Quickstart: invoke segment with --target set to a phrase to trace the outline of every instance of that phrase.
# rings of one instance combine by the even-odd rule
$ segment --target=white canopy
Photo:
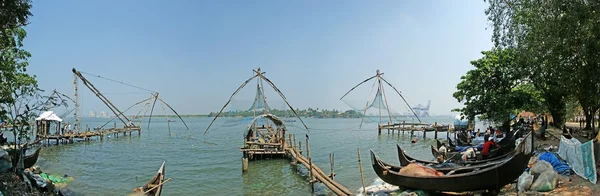
[[[40,120],[55,121],[62,122],[62,119],[58,117],[54,111],[45,111],[38,117],[34,120]]]

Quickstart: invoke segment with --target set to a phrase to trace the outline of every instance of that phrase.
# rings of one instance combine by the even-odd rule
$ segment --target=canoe
[[[371,156],[372,166],[376,174],[384,181],[390,184],[409,189],[429,191],[450,191],[455,192],[470,191],[489,190],[497,193],[504,186],[511,183],[519,177],[526,168],[529,161],[533,154],[533,149],[534,143],[531,133],[526,136],[526,142],[522,142],[517,149],[516,153],[511,156],[494,163],[495,164],[487,164],[481,167],[470,167],[458,168],[446,173],[444,176],[412,176],[400,174],[400,170],[404,166],[394,166],[384,162],[371,150]]]
[[[128,194],[131,195],[135,195],[156,196],[160,196],[162,191],[163,185],[164,180],[165,168],[165,163],[164,160],[161,166],[157,172],[151,179],[149,182],[142,187],[134,189],[134,193]]]
[[[8,142],[8,141],[6,136],[5,138],[3,134],[5,133],[0,133],[0,145],[4,144],[4,143]]]
[[[40,147],[36,149],[36,150],[33,154],[25,155],[24,158],[24,168],[29,168],[33,166],[34,166],[38,159],[41,152],[41,147]],[[10,156],[15,157],[16,152],[15,150],[12,150],[8,151]],[[13,160],[13,165],[16,166],[18,162],[18,157],[14,159]]]
[[[446,158],[447,160],[451,160],[456,163],[463,164],[477,164],[486,163],[500,159],[505,158],[514,154],[514,151],[507,153],[502,154],[498,153],[500,149],[493,149],[491,150],[490,151],[490,157],[486,159],[482,159],[481,151],[477,151],[475,152],[477,156],[476,156],[475,160],[468,160],[466,161],[462,160],[462,153],[460,152],[451,152],[447,153]],[[439,153],[433,146],[431,146],[432,156],[437,157]]]
[[[515,144],[515,137],[520,133],[524,131],[525,130],[520,129],[518,130],[513,130],[506,135],[507,136],[503,138],[499,141],[497,143],[500,147],[501,148],[491,150],[490,153],[491,154],[490,158],[506,154],[512,151],[515,147],[514,142]],[[448,137],[447,136],[448,143],[450,147],[451,148],[447,148],[449,153],[455,153],[456,146],[455,146],[453,141]],[[441,147],[441,143],[438,139],[437,141],[436,139],[437,145],[436,151]],[[450,155],[446,157],[450,157],[455,154],[448,154]],[[432,155],[436,156],[436,154],[432,152]],[[456,157],[460,159],[460,156]],[[473,146],[471,147],[475,147],[477,146]]]
[[[421,160],[411,157],[405,153],[399,145],[397,145],[398,157],[401,166],[405,166],[411,163],[418,163],[426,165],[433,165],[440,164],[436,161],[433,161]],[[454,163],[461,165],[467,166],[468,165],[472,165],[483,164],[498,160],[505,158],[514,154],[514,150],[512,153],[508,153],[500,156],[484,160],[466,161],[454,161]]]
[[[34,166],[38,159],[41,151],[41,147],[39,147],[34,153],[30,155],[26,155],[24,158],[24,168],[29,168]]]

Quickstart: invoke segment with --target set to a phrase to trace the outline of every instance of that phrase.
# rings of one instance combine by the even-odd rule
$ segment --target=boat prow
[[[24,158],[24,167],[27,168],[33,167],[37,161],[41,152],[41,147],[38,147],[34,154],[28,155],[27,154]]]
[[[438,162],[434,161],[429,161],[419,160],[411,157],[404,152],[400,146],[400,145],[397,144],[398,158],[401,166],[405,166],[413,162],[421,163],[426,164],[435,164]]]
[[[164,160],[161,166],[157,172],[151,179],[148,183],[143,186],[138,188],[134,188],[134,189],[133,193],[128,194],[128,196],[136,196],[140,195],[151,196],[160,196],[162,191],[164,181],[165,167],[165,162]]]

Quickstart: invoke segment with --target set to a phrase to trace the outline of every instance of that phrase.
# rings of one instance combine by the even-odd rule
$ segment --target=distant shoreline
[[[357,118],[361,118],[361,116],[348,117],[340,116],[323,117],[313,116],[299,116],[302,118],[306,118],[329,119],[336,119]],[[183,118],[213,118],[214,116],[215,115],[203,114],[187,114],[185,115],[179,115]],[[253,115],[233,116],[220,115],[219,118],[250,118],[254,117]],[[419,117],[420,118],[453,118],[453,116],[447,115],[435,115],[437,116],[433,116]],[[83,117],[81,118],[92,119],[109,119],[114,117]],[[152,118],[165,118],[165,116],[163,115],[153,115]],[[398,116],[394,116],[394,118],[414,118],[416,117]],[[298,118],[295,116],[288,116],[286,117],[282,116],[278,116],[281,118]],[[168,118],[178,118],[177,115],[167,115]],[[367,118],[373,118],[377,117],[378,118],[380,116],[364,116]],[[145,118],[149,118],[151,116],[142,116]],[[383,118],[387,118],[387,116],[382,116]],[[126,116],[129,117],[134,117],[132,116]]]

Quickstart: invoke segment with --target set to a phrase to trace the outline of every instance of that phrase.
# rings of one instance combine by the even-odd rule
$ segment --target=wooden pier
[[[310,154],[310,148],[308,144],[308,139],[306,139],[305,147],[306,149],[306,158],[302,153],[302,142],[298,141],[297,146],[296,143],[295,135],[289,134],[288,141],[283,141],[280,143],[273,143],[261,144],[261,148],[256,148],[252,149],[244,148],[239,149],[244,153],[242,160],[242,171],[245,172],[248,170],[248,160],[257,160],[264,157],[273,158],[289,158],[292,165],[297,165],[299,163],[309,170],[310,180],[314,192],[314,183],[320,182],[337,195],[354,195],[354,193],[349,190],[344,186],[334,181],[335,175],[333,165],[333,156],[330,156],[331,166],[331,173],[327,174],[312,162]]]
[[[92,132],[86,124],[86,128],[84,132],[60,133],[62,132],[58,131],[54,134],[48,134],[48,131],[43,128],[38,129],[36,132],[36,136],[35,143],[42,141],[46,144],[48,144],[50,140],[56,140],[57,145],[61,143],[65,144],[66,143],[73,143],[75,139],[84,139],[84,141],[88,141],[94,138],[98,138],[102,141],[105,135],[112,135],[117,138],[120,133],[123,133],[124,137],[128,132],[130,137],[133,131],[137,131],[139,136],[141,134],[141,130],[140,126],[127,127],[125,126],[122,128],[117,128],[116,123],[115,123],[113,128],[97,130]]]
[[[310,154],[310,148],[308,144],[308,137],[306,140],[306,149],[307,157],[302,156],[301,142],[298,143],[298,147],[292,142],[295,142],[295,136],[290,134],[289,138],[289,142],[294,145],[287,145],[286,151],[292,160],[292,164],[300,163],[309,170],[311,180],[311,184],[318,182],[322,183],[334,193],[338,195],[355,195],[344,186],[333,180],[335,176],[333,165],[333,158],[334,157],[330,156],[331,166],[331,173],[328,175],[322,170],[312,162]],[[313,192],[314,190],[314,184],[313,186]]]
[[[378,127],[378,134],[381,134],[382,129],[387,129],[389,135],[390,131],[391,131],[393,135],[396,129],[399,133],[401,130],[404,134],[404,131],[409,131],[411,132],[411,136],[414,135],[414,131],[423,133],[423,138],[426,138],[426,133],[429,132],[434,132],[434,139],[437,139],[438,133],[443,132],[452,132],[450,125],[439,125],[436,123],[432,125],[425,123],[411,123],[401,122],[403,123],[387,124],[380,124]]]

